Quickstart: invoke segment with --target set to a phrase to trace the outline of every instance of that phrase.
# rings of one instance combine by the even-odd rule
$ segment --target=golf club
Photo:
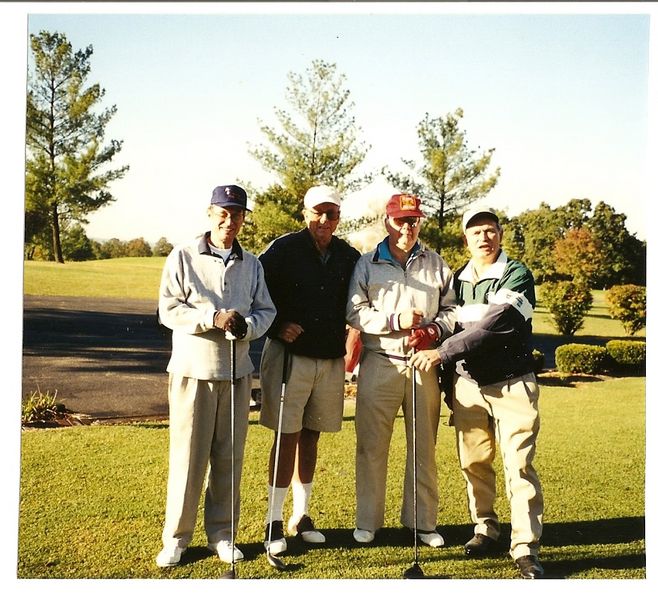
[[[403,578],[408,579],[416,579],[423,578],[424,574],[418,562],[418,547],[417,532],[418,528],[417,519],[417,449],[416,444],[417,440],[416,427],[416,407],[417,403],[416,384],[416,369],[414,365],[412,368],[412,449],[413,471],[413,512],[414,528],[413,532],[414,546],[414,564],[403,572]],[[416,351],[412,350],[412,354]]]
[[[230,412],[231,460],[231,568],[219,577],[225,579],[236,579],[235,558],[235,401],[237,381],[236,380],[236,339],[230,332],[226,332],[226,337],[230,342],[230,357],[231,379],[230,404]]]
[[[284,345],[283,367],[281,393],[278,414],[278,423],[275,447],[272,487],[276,487],[278,468],[281,437],[283,409],[284,400],[288,374],[289,353],[287,345]],[[275,556],[270,552],[270,548],[272,540],[272,515],[273,509],[274,493],[272,493],[269,510],[268,521],[269,525],[268,532],[268,545],[266,549],[266,557],[269,564],[276,569],[282,571],[286,570],[287,566],[282,560]]]

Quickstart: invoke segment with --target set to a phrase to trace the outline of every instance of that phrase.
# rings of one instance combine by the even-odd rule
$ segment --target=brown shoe
[[[523,556],[515,560],[515,562],[520,571],[521,577],[525,579],[541,579],[544,575],[544,570],[535,555],[528,555],[527,556]]]
[[[476,533],[473,538],[464,545],[465,554],[472,557],[480,556],[484,556],[495,552],[496,540],[485,535],[484,534]]]

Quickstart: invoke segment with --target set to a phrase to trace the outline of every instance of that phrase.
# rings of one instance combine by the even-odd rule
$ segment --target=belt
[[[377,353],[379,354],[393,360],[397,360],[405,363],[409,361],[409,357],[396,355],[380,352]]]

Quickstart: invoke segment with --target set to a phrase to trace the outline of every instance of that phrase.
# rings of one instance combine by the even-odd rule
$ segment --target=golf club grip
[[[236,371],[237,369],[236,364],[237,360],[236,359],[236,340],[234,337],[231,341],[231,351],[233,358],[231,368],[232,371],[231,376],[232,382],[237,382]]]
[[[286,385],[288,381],[288,374],[289,376],[288,369],[289,365],[290,355],[289,349],[287,344],[284,344],[283,368],[282,373],[282,385]]]

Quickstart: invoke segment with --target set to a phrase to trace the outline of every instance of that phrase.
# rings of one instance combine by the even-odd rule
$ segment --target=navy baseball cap
[[[244,189],[236,185],[226,185],[224,186],[218,186],[213,190],[211,200],[211,205],[221,207],[223,208],[233,206],[248,210],[247,205],[247,195]]]

